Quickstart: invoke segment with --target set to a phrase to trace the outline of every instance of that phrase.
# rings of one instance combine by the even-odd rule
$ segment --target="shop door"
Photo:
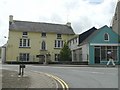
[[[100,48],[98,47],[96,48],[95,49],[95,54],[94,52],[95,58],[94,59],[96,64],[99,64],[100,62]]]

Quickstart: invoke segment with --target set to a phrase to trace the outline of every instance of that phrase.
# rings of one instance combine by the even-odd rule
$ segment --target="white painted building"
[[[4,63],[6,60],[6,43],[3,47],[2,45],[1,52],[1,63]]]
[[[86,38],[90,36],[96,29],[94,26],[93,28],[92,28],[85,32],[79,35],[77,35],[72,38],[67,42],[69,42],[69,46],[72,52],[72,61],[75,62],[87,62],[88,61],[89,53],[89,47],[88,43],[86,43],[82,44],[84,40],[85,42]]]

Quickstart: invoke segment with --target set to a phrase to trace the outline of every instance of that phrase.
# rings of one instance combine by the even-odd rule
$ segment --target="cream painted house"
[[[9,36],[7,45],[6,50],[6,62],[14,62],[18,61],[31,62],[44,62],[45,58],[49,61],[59,61],[59,57],[60,51],[64,44],[64,42],[68,40],[75,34],[71,26],[71,23],[68,23],[64,25],[59,24],[45,23],[37,22],[21,21],[17,20],[13,20],[13,16],[11,14],[9,17]]]

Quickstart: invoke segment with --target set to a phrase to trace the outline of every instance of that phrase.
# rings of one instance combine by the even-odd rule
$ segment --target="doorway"
[[[100,47],[95,47],[95,52],[94,53],[95,57],[94,55],[95,64],[99,64],[100,62],[101,56],[100,55],[100,51],[101,51]]]

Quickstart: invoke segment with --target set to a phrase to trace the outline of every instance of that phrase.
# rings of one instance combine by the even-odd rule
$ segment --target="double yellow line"
[[[47,73],[43,73],[45,74],[50,77],[51,77],[57,81],[59,82],[63,89],[64,90],[69,90],[69,88],[65,81],[64,81],[58,77]]]

